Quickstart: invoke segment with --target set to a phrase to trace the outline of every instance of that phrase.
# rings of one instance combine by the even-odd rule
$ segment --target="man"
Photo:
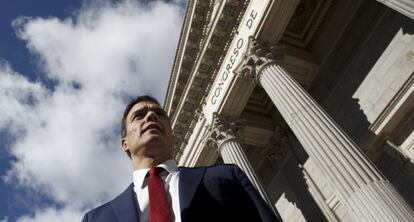
[[[118,222],[157,221],[161,222],[174,221],[276,221],[276,217],[255,189],[244,173],[236,165],[222,165],[192,168],[178,167],[172,156],[172,150],[174,142],[171,126],[168,116],[155,99],[149,96],[141,96],[132,100],[125,109],[122,121],[122,148],[129,155],[134,170],[133,174],[134,182],[121,194],[113,200],[87,213],[83,218],[83,222]]]

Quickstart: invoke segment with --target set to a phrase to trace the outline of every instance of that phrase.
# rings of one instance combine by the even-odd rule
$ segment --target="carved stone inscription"
[[[234,68],[241,54],[241,50],[248,38],[248,36],[243,35],[239,35],[235,45],[232,50],[229,58],[224,65],[225,68],[219,76],[219,81],[217,85],[213,90],[213,95],[210,100],[211,104],[215,105],[217,102],[217,100],[221,95],[223,91],[225,82],[227,81],[230,74],[233,73]],[[250,31],[253,26],[253,23],[257,17],[258,13],[253,9],[252,9],[247,20],[243,25]]]

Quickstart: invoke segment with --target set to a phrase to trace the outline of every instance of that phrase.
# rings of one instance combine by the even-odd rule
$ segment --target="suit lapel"
[[[112,201],[111,200],[111,205],[114,212],[119,222],[135,222],[139,221],[135,196],[133,188],[133,184],[131,184],[127,189]]]
[[[190,205],[196,190],[203,177],[205,172],[205,168],[188,168],[180,167],[179,170],[179,195],[180,201],[181,217],[182,221],[185,221],[185,216],[187,216],[183,213]]]
[[[204,175],[206,168],[189,168],[179,167],[179,195],[180,201],[181,217],[182,221],[185,221],[185,216],[182,212],[189,207],[193,198],[194,194]],[[135,198],[135,194],[133,188],[133,183],[128,188],[111,202],[112,208],[119,222],[135,222],[139,221],[137,207]]]

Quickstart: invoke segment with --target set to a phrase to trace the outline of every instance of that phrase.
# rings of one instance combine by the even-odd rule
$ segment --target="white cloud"
[[[63,206],[63,209],[43,208],[35,212],[34,217],[22,217],[19,221],[77,221],[86,208],[96,205],[112,198],[126,187],[132,181],[131,169],[128,157],[121,151],[119,139],[119,125],[124,103],[123,98],[145,93],[149,93],[162,100],[165,94],[180,29],[183,9],[173,3],[155,2],[145,5],[131,1],[112,4],[100,1],[92,6],[85,6],[73,17],[64,19],[50,18],[17,18],[13,23],[17,33],[27,44],[28,49],[39,58],[38,64],[46,77],[56,82],[55,87],[47,87],[39,81],[33,82],[13,71],[6,62],[0,61],[0,124],[0,130],[6,130],[17,138],[9,149],[11,154],[17,158],[4,178],[9,183],[15,183],[50,196],[55,202]]]
[[[79,215],[83,214],[79,210],[70,208],[64,208],[60,210],[57,210],[53,208],[46,208],[48,209],[39,210],[35,212],[36,217],[27,216],[23,216],[19,218],[19,222],[41,222],[62,221],[68,221],[66,222],[73,221],[81,221]]]
[[[6,126],[11,133],[23,133],[21,132],[25,127],[27,122],[34,122],[37,118],[37,114],[31,110],[31,105],[44,100],[47,95],[47,92],[44,88],[41,83],[37,82],[34,83],[29,81],[24,77],[14,72],[6,61],[0,59],[0,104],[2,104],[0,107],[0,130],[6,128]]]

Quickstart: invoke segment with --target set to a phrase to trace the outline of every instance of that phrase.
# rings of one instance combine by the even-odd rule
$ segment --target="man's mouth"
[[[157,124],[156,123],[152,123],[148,125],[143,131],[143,133],[144,133],[150,130],[157,130],[161,132],[162,132],[162,128]]]

